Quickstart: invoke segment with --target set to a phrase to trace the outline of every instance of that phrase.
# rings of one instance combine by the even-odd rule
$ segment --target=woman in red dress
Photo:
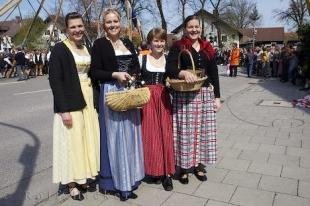
[[[144,152],[144,161],[146,177],[147,182],[152,183],[160,183],[161,180],[163,186],[166,191],[172,190],[173,188],[171,177],[175,171],[174,154],[173,147],[172,126],[171,107],[169,95],[163,83],[165,72],[165,67],[166,61],[164,51],[167,36],[166,31],[160,28],[154,28],[147,34],[147,40],[151,50],[150,54],[144,55],[140,55],[139,58],[142,69],[141,73],[142,77],[151,91],[151,97],[149,103],[143,107],[142,114],[142,136]]]

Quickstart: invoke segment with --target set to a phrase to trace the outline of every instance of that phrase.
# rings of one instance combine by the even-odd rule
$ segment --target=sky
[[[261,27],[273,27],[284,26],[285,30],[288,31],[290,30],[290,26],[282,22],[277,21],[273,14],[273,10],[278,9],[284,9],[288,8],[289,0],[256,0],[257,4],[258,10],[262,16],[262,23]],[[163,2],[165,10],[164,12],[167,19],[173,20],[168,25],[168,31],[172,30],[181,23],[181,17],[176,17],[175,13],[177,6],[176,0],[164,0]],[[20,5],[22,16],[29,14],[29,12],[34,13],[27,0],[22,0],[21,7]],[[50,12],[54,10],[55,12],[55,0],[45,0],[44,7]],[[38,1],[42,0],[30,0],[30,1],[36,9],[39,6]],[[18,9],[10,16],[13,18],[19,15]],[[0,0],[0,5],[2,5],[9,0]],[[193,12],[188,9],[185,15],[189,15]],[[46,12],[42,9],[41,16],[46,16]],[[0,17],[0,21],[4,19],[7,15],[3,15],[5,16]],[[211,8],[207,8],[208,11],[212,11]],[[151,26],[156,26],[155,24]],[[148,0],[153,1],[155,0]],[[66,2],[66,0],[63,1]],[[71,8],[73,7],[68,7]]]

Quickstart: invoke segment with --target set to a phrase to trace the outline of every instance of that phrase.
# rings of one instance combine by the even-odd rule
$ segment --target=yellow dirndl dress
[[[79,111],[70,112],[72,119],[72,127],[68,128],[63,124],[61,116],[59,114],[55,114],[54,118],[53,133],[53,182],[56,183],[66,184],[73,182],[80,184],[85,184],[88,178],[93,179],[97,176],[100,168],[100,151],[99,149],[100,145],[99,141],[100,137],[99,128],[98,115],[94,107],[93,100],[93,92],[90,79],[87,74],[90,67],[90,56],[86,48],[84,47],[88,55],[86,56],[77,55],[70,47],[70,45],[67,41],[63,41],[71,51],[74,57],[80,81],[82,92],[87,105],[86,107]]]

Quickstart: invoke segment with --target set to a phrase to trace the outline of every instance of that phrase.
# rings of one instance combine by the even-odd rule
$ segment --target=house
[[[4,21],[0,22],[0,51],[2,51],[6,49],[10,49],[14,46],[12,42],[12,37],[13,37],[17,34],[21,27],[22,21],[20,17],[16,17],[15,19],[7,21]]]
[[[54,46],[57,42],[65,40],[67,38],[66,35],[66,29],[64,17],[58,17],[56,23],[57,24],[54,24],[56,16],[54,15],[49,15],[44,21],[45,24],[47,24],[47,27],[45,31],[42,36],[42,39],[46,41],[49,46]]]
[[[254,42],[255,46],[268,45],[274,44],[275,45],[283,45],[284,43],[284,27],[273,27],[269,28],[249,28],[241,29],[241,31],[243,35],[243,37],[240,42],[241,46],[251,45],[252,47],[254,39]]]
[[[295,32],[287,32],[285,33],[284,34],[284,40],[286,44],[297,44],[301,41],[300,40],[297,33]]]
[[[220,19],[215,15],[205,10],[199,10],[199,11],[194,14],[198,16],[201,18],[201,25],[205,25],[204,26],[202,33],[206,35],[203,37],[211,42],[212,42],[215,47],[219,47],[219,40],[218,36],[220,35],[222,46],[220,47],[227,48],[231,48],[233,42],[237,42],[239,44],[241,37],[243,36],[241,32],[226,22]],[[177,38],[181,38],[183,34],[183,26],[182,24],[177,27],[171,32],[177,36]]]

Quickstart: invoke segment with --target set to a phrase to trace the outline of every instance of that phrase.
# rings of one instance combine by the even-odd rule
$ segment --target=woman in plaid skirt
[[[178,69],[178,58],[179,54],[183,49],[187,49],[193,57],[196,68],[200,68],[209,77],[200,90],[192,92],[183,92],[173,91],[172,95],[173,97],[172,103],[173,113],[173,129],[174,147],[176,167],[176,173],[175,177],[183,184],[188,184],[188,173],[193,173],[201,181],[207,181],[205,166],[216,162],[216,125],[215,112],[221,108],[218,70],[215,59],[215,52],[212,46],[209,42],[200,39],[201,29],[199,22],[199,17],[192,15],[186,18],[183,24],[184,30],[184,35],[182,39],[175,42],[170,49],[167,59],[166,68],[167,75],[173,78],[185,79],[187,83],[191,83],[197,81],[197,76],[185,70],[192,66],[191,60],[188,54],[183,52],[180,58],[180,69]]]

